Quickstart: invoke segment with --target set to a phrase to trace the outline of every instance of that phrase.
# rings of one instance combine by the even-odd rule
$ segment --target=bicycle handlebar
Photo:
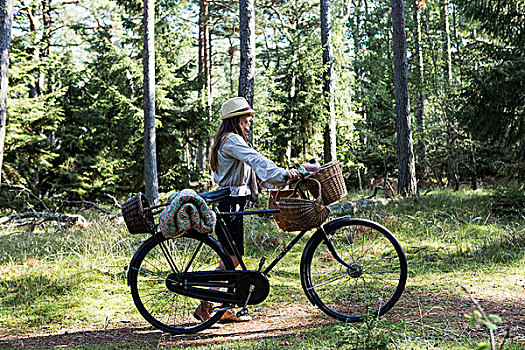
[[[295,164],[302,178],[303,180],[304,178],[304,177],[311,174],[311,172],[305,169],[300,163],[297,163]]]
[[[304,180],[304,178],[312,173],[304,168],[300,163],[295,163],[295,165],[300,175],[300,179],[295,179],[293,180],[289,178],[286,174],[284,178],[287,183],[287,184],[292,183],[296,181]]]

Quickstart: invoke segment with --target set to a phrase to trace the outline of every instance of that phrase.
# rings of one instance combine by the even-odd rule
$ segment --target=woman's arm
[[[281,185],[285,183],[285,169],[279,167],[272,161],[259,153],[245,142],[242,137],[236,134],[228,134],[225,139],[222,151],[226,155],[246,163],[251,166],[260,180],[276,185]]]

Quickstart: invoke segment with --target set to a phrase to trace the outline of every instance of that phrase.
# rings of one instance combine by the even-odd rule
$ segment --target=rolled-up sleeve
[[[272,161],[259,153],[247,144],[242,137],[236,134],[229,134],[226,139],[222,149],[224,153],[231,157],[246,163],[251,166],[260,180],[275,185],[285,184],[285,169],[279,167]]]

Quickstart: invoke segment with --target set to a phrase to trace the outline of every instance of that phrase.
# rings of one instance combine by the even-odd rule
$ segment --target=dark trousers
[[[241,255],[244,255],[244,240],[243,215],[224,215],[222,217],[226,224],[226,226]],[[247,196],[241,197],[228,197],[219,202],[218,206],[219,212],[235,212],[244,211],[247,199]],[[235,255],[233,248],[230,245],[221,224],[218,219],[215,230],[218,240],[230,255]]]

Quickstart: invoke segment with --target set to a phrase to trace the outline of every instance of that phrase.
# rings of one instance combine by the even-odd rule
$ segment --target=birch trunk
[[[416,117],[416,121],[419,128],[420,136],[420,140],[418,146],[421,170],[421,176],[427,172],[426,143],[426,131],[424,110],[425,104],[425,95],[424,72],[424,65],[422,47],[421,10],[422,12],[424,2],[420,0],[415,0],[414,20],[416,31],[416,52],[418,76],[417,81],[419,100],[417,106]]]
[[[459,179],[457,174],[456,147],[456,131],[454,121],[452,117],[452,112],[450,106],[450,102],[452,75],[451,48],[448,7],[448,0],[442,0],[441,5],[441,19],[443,43],[443,70],[445,78],[445,90],[446,98],[443,110],[445,118],[447,141],[447,173],[448,187],[452,187],[457,191],[459,188]]]
[[[9,56],[11,41],[11,36],[13,17],[13,8],[14,0],[0,0],[0,185],[1,183],[1,179],[4,149],[6,130],[7,104],[8,80]]]
[[[209,123],[210,119],[212,102],[211,97],[211,40],[209,26],[209,4],[208,0],[200,0],[199,3],[200,7],[199,18],[199,42],[198,73],[201,86],[200,91],[200,100],[201,104],[204,108],[205,112],[204,116]],[[197,160],[197,166],[201,169],[205,169],[206,157],[208,151],[206,138],[198,141]]]

